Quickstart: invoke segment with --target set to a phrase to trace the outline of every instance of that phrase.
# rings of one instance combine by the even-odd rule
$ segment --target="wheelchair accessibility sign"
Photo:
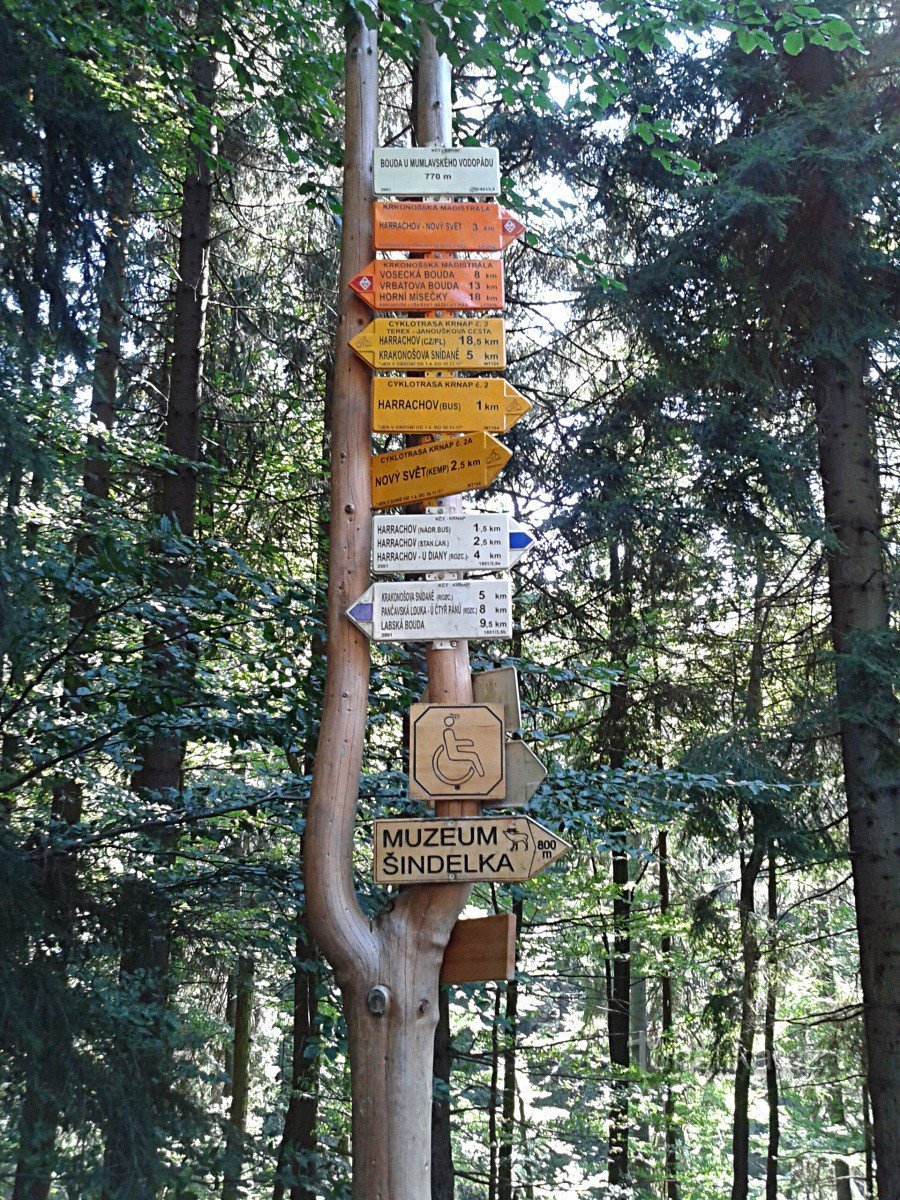
[[[410,736],[410,794],[413,798],[432,800],[475,798],[494,801],[501,800],[506,796],[505,743],[503,708],[501,704],[445,705],[418,704],[411,707]]]

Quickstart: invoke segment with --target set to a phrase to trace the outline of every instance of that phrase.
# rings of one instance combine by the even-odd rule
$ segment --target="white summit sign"
[[[488,639],[509,638],[512,634],[512,610],[511,585],[508,579],[474,579],[444,581],[376,582],[347,610],[347,615],[365,635],[376,641],[394,642],[411,641],[437,641],[449,639]]]
[[[510,568],[525,554],[535,541],[533,534],[507,514],[485,513],[460,514],[420,514],[373,517],[372,569],[374,574],[392,574],[455,571],[493,572]]]
[[[404,147],[381,147],[374,151],[374,191],[376,195],[411,196],[433,196],[498,195],[500,191],[499,150],[495,147],[416,148]]]

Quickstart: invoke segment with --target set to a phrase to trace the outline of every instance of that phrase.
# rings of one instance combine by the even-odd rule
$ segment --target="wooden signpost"
[[[511,452],[488,432],[447,438],[402,450],[372,456],[372,507],[379,509],[417,503],[454,494],[463,490],[476,490],[486,487],[499,473],[511,456]]]
[[[439,371],[443,370],[482,371],[504,370],[506,362],[504,321],[500,318],[377,318],[350,340],[350,345],[365,362],[376,369],[386,370]]]
[[[376,250],[417,252],[430,251],[500,251],[525,232],[525,226],[515,217],[496,203],[477,203],[381,202],[374,205],[374,240]]]
[[[431,432],[460,433],[479,431],[506,432],[531,409],[531,403],[502,378],[480,376],[458,377],[432,375],[427,377],[375,376],[373,380],[373,431],[389,433]]]
[[[505,726],[508,732],[519,730],[522,726],[522,716],[517,669],[512,666],[483,671],[474,672],[472,676],[473,696],[480,703],[500,703],[504,709]]]
[[[377,195],[413,196],[430,195],[497,195],[500,191],[499,151],[494,147],[396,147],[385,147],[376,149],[374,159],[374,190]]]
[[[507,784],[505,796],[501,801],[492,801],[485,807],[524,808],[548,775],[545,766],[524,741],[516,738],[506,741],[505,754]],[[504,722],[507,733],[519,729],[522,724],[517,672],[514,666],[472,673],[473,699],[480,704],[501,706],[504,714]],[[428,703],[427,687],[419,703]]]
[[[416,641],[427,642],[477,638],[490,639],[511,637],[512,630],[511,585],[507,579],[472,579],[440,581],[409,581],[402,583],[377,582],[371,585],[346,612],[350,620],[371,640],[389,642]]]
[[[432,801],[471,796],[481,801],[501,801],[506,793],[505,738],[502,707],[498,705],[420,705],[412,705],[410,717],[410,747],[409,792],[411,797]]]
[[[418,259],[380,259],[372,262],[350,282],[350,286],[371,308],[381,311],[419,312],[502,309],[504,305],[503,265],[499,259],[468,259],[432,256]]]
[[[506,750],[507,788],[505,798],[501,801],[491,801],[492,806],[508,808],[520,808],[525,806],[541,785],[547,776],[547,769],[526,743],[518,738],[507,741]]]
[[[506,514],[488,513],[375,515],[373,522],[372,570],[374,574],[426,573],[464,570],[482,572],[509,569],[534,545],[534,534]]]
[[[516,919],[514,913],[503,913],[480,918],[459,919],[455,926],[445,950],[440,977],[441,984],[511,980],[515,978]]]
[[[327,674],[304,843],[304,875],[310,933],[332,966],[341,991],[352,1089],[353,1200],[430,1200],[432,1060],[439,1007],[439,981],[513,977],[515,922],[511,915],[458,923],[474,881],[524,881],[563,855],[566,843],[523,816],[480,817],[484,803],[516,802],[509,772],[521,755],[503,729],[522,722],[509,686],[493,680],[502,698],[474,702],[466,638],[505,639],[512,635],[511,582],[491,577],[369,582],[374,508],[398,507],[446,496],[445,511],[422,518],[462,515],[457,493],[486,486],[511,455],[491,434],[508,429],[528,405],[499,379],[474,387],[445,375],[373,382],[369,372],[502,372],[506,363],[504,320],[496,316],[367,318],[369,305],[404,312],[448,312],[503,304],[501,264],[471,255],[496,252],[522,232],[521,223],[486,198],[500,193],[499,155],[495,148],[452,148],[450,67],[427,20],[420,22],[422,51],[417,65],[416,136],[427,148],[378,147],[377,6],[362,0],[348,18],[345,101],[343,220],[331,440]],[[424,642],[432,705],[416,730],[412,787],[433,798],[435,819],[377,821],[375,833],[375,876],[383,884],[440,884],[402,889],[374,918],[355,895],[352,867],[355,814],[364,759],[370,659],[368,640]],[[483,548],[493,570],[531,539],[519,525],[493,523],[482,548],[479,514],[461,524],[423,524],[410,534],[403,515],[380,527],[378,561],[403,571],[481,570]],[[371,457],[370,400],[381,432],[443,435],[438,440]],[[466,259],[375,260],[375,227],[379,250],[413,253],[469,252]],[[374,204],[374,194],[398,197],[477,197],[476,202]]]
[[[560,859],[570,848],[569,844],[530,818],[497,816],[488,818],[434,819],[388,819],[375,821],[374,876],[376,883],[399,885],[442,882],[524,882]]]

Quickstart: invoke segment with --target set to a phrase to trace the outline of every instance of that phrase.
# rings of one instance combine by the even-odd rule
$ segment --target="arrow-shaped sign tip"
[[[512,456],[512,451],[490,433],[484,433],[486,454],[485,462],[487,467],[494,469],[495,475],[505,466]]]
[[[571,845],[557,835],[530,818],[525,818],[528,822],[534,846],[540,857],[536,857],[532,871],[532,876],[561,859],[572,849]]]
[[[374,276],[371,272],[370,268],[367,269],[350,280],[349,287],[367,303],[371,305],[370,298],[374,290]]]
[[[511,242],[519,237],[524,233],[526,228],[522,222],[512,214],[504,209],[501,214],[501,236],[504,249]]]
[[[375,353],[374,346],[374,321],[363,330],[349,340],[349,344],[362,359],[370,364],[374,362]]]
[[[373,604],[370,602],[365,602],[359,601],[348,610],[348,615],[354,620],[360,623],[371,623],[373,619]]]
[[[531,410],[533,406],[520,392],[511,385],[506,382],[505,387],[505,430],[511,429],[514,424]]]

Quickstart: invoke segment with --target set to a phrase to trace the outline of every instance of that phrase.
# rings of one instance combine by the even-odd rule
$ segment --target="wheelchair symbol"
[[[445,784],[459,788],[471,780],[476,775],[483,778],[485,773],[481,758],[474,748],[473,739],[459,737],[455,732],[453,727],[458,718],[458,714],[445,716],[441,742],[436,748],[432,757],[432,768],[436,777]]]

